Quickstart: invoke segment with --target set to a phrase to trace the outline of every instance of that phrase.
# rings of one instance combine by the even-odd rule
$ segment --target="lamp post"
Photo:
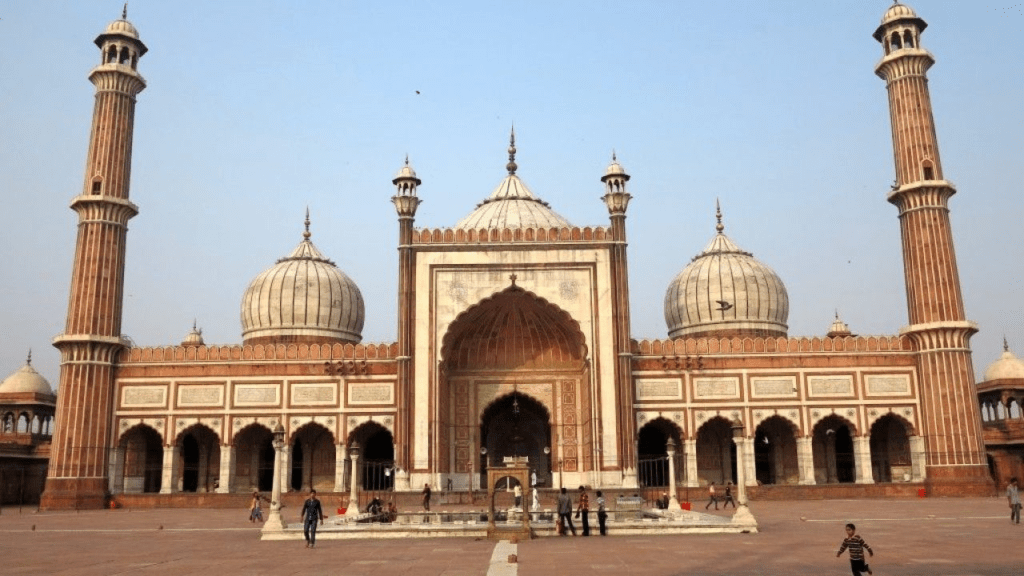
[[[351,474],[349,502],[346,509],[345,516],[347,519],[359,516],[359,507],[357,489],[359,448],[357,443],[353,442],[349,449],[349,454],[351,461],[352,472]]]
[[[757,523],[750,511],[747,505],[747,501],[745,489],[745,449],[744,426],[741,421],[735,420],[731,427],[733,435],[733,440],[736,446],[737,462],[737,505],[732,520],[733,524],[752,525],[755,531]]]
[[[270,511],[266,522],[263,528],[263,532],[275,532],[282,531],[287,527],[281,515],[281,473],[282,451],[285,444],[285,429],[279,421],[273,432],[273,436],[272,445],[275,453],[274,458],[273,479]]]
[[[668,460],[669,482],[669,493],[670,499],[668,503],[668,509],[673,510],[681,510],[681,506],[677,497],[675,470],[675,457],[676,453],[674,440],[670,436],[666,444],[666,448]]]

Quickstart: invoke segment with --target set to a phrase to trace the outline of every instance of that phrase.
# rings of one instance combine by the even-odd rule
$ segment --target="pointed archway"
[[[538,484],[555,483],[553,474],[559,470],[576,475],[594,468],[593,408],[586,341],[578,323],[567,311],[513,284],[467,309],[451,323],[442,341],[438,388],[438,416],[432,457],[435,469],[452,479],[455,489],[480,488],[485,465],[496,462],[493,451],[489,459],[480,455],[481,448],[502,452],[521,448],[529,457],[528,466],[536,470]],[[524,427],[517,442],[495,444],[491,430],[501,428],[500,421],[510,425],[517,398]]]
[[[800,479],[798,462],[797,443],[798,429],[794,423],[781,416],[774,415],[761,422],[756,429],[754,439],[755,471],[758,484],[766,485],[775,484],[798,484]]]
[[[853,438],[856,428],[851,422],[833,413],[819,421],[815,426],[812,441],[816,483],[820,484],[837,483],[853,483],[856,478],[856,473]]]
[[[481,482],[486,483],[486,470],[490,467],[500,467],[509,459],[526,457],[531,472],[536,474],[537,485],[551,487],[553,478],[550,453],[551,439],[551,421],[549,412],[541,403],[524,394],[514,392],[492,402],[484,411],[480,423],[481,453]]]

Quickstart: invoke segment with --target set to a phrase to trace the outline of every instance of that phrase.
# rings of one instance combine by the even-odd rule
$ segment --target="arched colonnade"
[[[110,457],[110,492],[114,494],[129,493],[250,493],[254,491],[269,492],[273,484],[274,460],[273,435],[270,428],[262,423],[252,423],[236,431],[230,444],[222,444],[219,435],[210,426],[200,423],[185,427],[177,433],[172,444],[167,445],[157,428],[146,423],[138,423],[123,431]],[[391,431],[379,423],[369,420],[354,428],[345,442],[338,443],[330,429],[316,422],[307,422],[290,433],[282,450],[282,491],[293,491],[348,492],[353,478],[352,460],[356,460],[355,479],[360,490],[376,491],[391,489],[394,484],[394,449]],[[350,455],[350,447],[357,447],[359,452]]]
[[[694,487],[735,482],[738,477],[736,443],[744,443],[744,476],[747,485],[806,485],[848,483],[920,482],[924,480],[924,443],[910,422],[894,413],[888,413],[875,420],[867,434],[863,433],[850,421],[837,414],[830,414],[818,420],[808,434],[802,434],[798,425],[783,416],[773,415],[759,422],[753,431],[745,429],[742,438],[733,438],[732,421],[720,416],[712,417],[699,427],[694,438],[686,438],[678,425],[663,417],[656,418],[643,424],[637,434],[638,478],[641,488],[668,487],[668,466],[674,466],[677,486]],[[671,438],[676,458],[670,464],[668,456],[668,442]]]

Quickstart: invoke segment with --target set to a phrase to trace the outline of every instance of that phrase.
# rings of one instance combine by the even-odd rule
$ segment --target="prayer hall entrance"
[[[541,487],[557,487],[560,481],[581,482],[581,473],[594,469],[594,450],[591,381],[585,339],[578,323],[567,312],[514,284],[473,306],[455,318],[443,338],[438,384],[437,440],[432,453],[442,483],[450,482],[455,491],[485,488],[488,467],[501,467],[517,456],[526,456],[531,480]]]

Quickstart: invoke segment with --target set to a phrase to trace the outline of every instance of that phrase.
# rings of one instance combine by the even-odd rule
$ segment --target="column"
[[[699,483],[696,448],[696,440],[692,439],[688,439],[684,441],[686,464],[686,485],[689,487],[698,487]]]
[[[233,487],[234,479],[235,449],[234,445],[222,445],[220,451],[219,486],[216,492],[225,494],[231,492]]]
[[[308,442],[304,442],[302,446],[303,459],[302,464],[302,475],[300,479],[300,491],[305,491],[313,488],[313,480],[312,476],[313,466],[313,448],[312,444]]]
[[[752,531],[756,531],[756,519],[754,518],[747,505],[746,489],[747,481],[746,477],[747,467],[742,464],[746,459],[746,453],[751,445],[747,438],[742,437],[742,427],[739,428],[733,427],[734,435],[733,439],[736,445],[736,449],[738,462],[737,469],[737,487],[736,508],[731,521],[735,524],[747,525],[755,527]]]
[[[754,450],[753,446],[754,442],[754,438],[743,438],[743,445],[744,447],[742,460],[744,467],[744,476],[747,486],[757,486]]]
[[[812,438],[808,437],[800,437],[796,439],[797,443],[797,450],[799,473],[799,485],[813,485],[816,483],[814,471],[813,446]]]
[[[111,494],[121,494],[124,490],[124,475],[125,447],[116,446],[111,449],[109,479],[109,490]]]
[[[667,448],[669,479],[669,489],[668,491],[670,499],[667,507],[672,510],[680,510],[681,507],[677,497],[677,489],[675,469],[676,465],[676,454],[674,441],[670,437]]]
[[[209,492],[209,459],[210,453],[209,446],[205,444],[199,446],[199,459],[197,475],[198,475],[196,492]]]
[[[874,484],[871,463],[870,440],[869,436],[855,436],[853,439],[856,476],[856,483],[861,484]]]
[[[163,465],[162,469],[161,494],[169,494],[177,492],[177,477],[176,470],[180,447],[176,446],[165,446],[163,450]]]
[[[912,468],[911,477],[911,482],[922,482],[926,480],[926,459],[925,440],[923,436],[909,436],[909,444]]]
[[[358,456],[359,458],[358,449],[353,448],[350,452],[351,464],[351,479],[349,501],[345,515],[347,517],[354,517],[359,515],[359,506],[357,488],[358,490]]]
[[[346,479],[345,474],[345,463],[346,461],[345,444],[335,444],[336,454],[335,459],[336,463],[335,478],[334,492],[339,493],[343,493],[345,490]]]
[[[282,492],[290,492],[290,486],[288,481],[290,468],[290,458],[291,446],[286,444],[281,450],[281,466],[278,472],[281,482],[281,488]]]

